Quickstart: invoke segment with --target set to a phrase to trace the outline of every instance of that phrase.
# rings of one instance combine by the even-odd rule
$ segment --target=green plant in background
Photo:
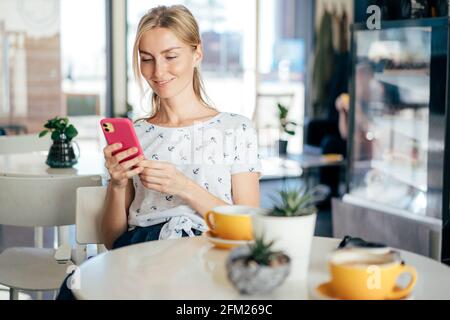
[[[78,132],[75,127],[71,124],[69,124],[69,119],[66,117],[55,117],[55,118],[48,120],[44,126],[45,130],[44,130],[39,133],[39,137],[43,137],[49,132],[51,132],[51,139],[54,141],[61,139],[61,136],[64,135],[70,142],[76,135],[77,137]]]
[[[277,103],[279,120],[282,131],[283,132],[287,133],[289,135],[295,135],[295,128],[298,124],[296,122],[290,121],[287,120],[288,111],[290,110],[280,103]]]
[[[272,209],[267,215],[274,216],[282,216],[289,217],[309,215],[315,213],[317,210],[314,203],[316,203],[324,198],[324,195],[320,195],[320,188],[309,189],[305,186],[300,188],[291,190],[285,190],[278,192],[281,198],[281,202]]]
[[[246,259],[247,260],[247,264],[251,264],[252,262],[256,263],[260,265],[272,266],[284,262],[282,257],[286,256],[280,251],[275,251],[270,248],[274,245],[274,241],[265,241],[262,235],[255,237],[254,243],[249,244],[249,254]]]

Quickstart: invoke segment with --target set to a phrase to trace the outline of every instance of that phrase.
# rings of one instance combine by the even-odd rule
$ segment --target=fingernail
[[[137,152],[138,150],[135,146],[132,150],[133,152]]]
[[[117,143],[116,146],[118,148],[122,147],[122,144],[121,143]]]

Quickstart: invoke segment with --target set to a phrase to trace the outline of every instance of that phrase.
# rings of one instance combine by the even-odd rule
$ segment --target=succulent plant
[[[320,186],[315,188],[311,189],[304,187],[297,189],[280,191],[279,193],[281,197],[281,202],[272,209],[267,215],[274,216],[281,216],[290,217],[308,215],[315,213],[317,210],[314,203],[316,203],[324,198],[323,194],[321,194]]]
[[[233,249],[227,259],[226,265],[228,278],[237,290],[243,294],[264,294],[270,292],[283,283],[290,271],[291,265],[289,256],[280,251],[273,251],[271,248],[274,242],[266,242],[262,236],[255,238],[254,244],[240,246]]]
[[[253,244],[249,244],[249,254],[246,260],[248,264],[254,262],[260,265],[273,266],[281,263],[280,258],[285,255],[279,251],[275,251],[271,249],[275,241],[265,241],[263,236],[256,236]]]

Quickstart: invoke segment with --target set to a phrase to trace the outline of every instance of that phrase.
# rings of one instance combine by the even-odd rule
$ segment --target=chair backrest
[[[78,187],[85,186],[98,186],[102,184],[101,176],[97,175],[89,176],[76,176],[66,175],[47,177],[18,176],[0,175],[0,224],[29,227],[44,226],[58,226],[71,225],[75,224],[76,200],[76,191]]]
[[[27,134],[24,135],[0,136],[0,155],[4,154],[23,153],[37,151],[48,151],[51,145],[51,141],[49,133],[40,139],[37,134]]]
[[[103,244],[101,233],[101,221],[104,210],[105,200],[106,199],[107,187],[82,187],[77,189],[76,206],[76,237],[77,243],[82,245],[87,244]]]

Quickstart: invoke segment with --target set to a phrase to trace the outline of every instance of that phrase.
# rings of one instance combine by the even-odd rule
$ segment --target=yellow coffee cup
[[[212,235],[219,238],[230,240],[253,240],[253,233],[251,216],[256,208],[248,206],[234,205],[227,205],[214,208],[206,214],[205,219]]]
[[[391,251],[387,253],[381,254],[374,253],[358,249],[342,249],[334,252],[329,259],[329,266],[332,279],[330,285],[335,296],[342,299],[365,300],[400,299],[407,297],[412,291],[416,283],[417,277],[417,273],[416,269],[403,263],[398,253]],[[399,276],[404,273],[409,273],[411,278],[407,286],[403,288],[398,288],[397,281]]]

